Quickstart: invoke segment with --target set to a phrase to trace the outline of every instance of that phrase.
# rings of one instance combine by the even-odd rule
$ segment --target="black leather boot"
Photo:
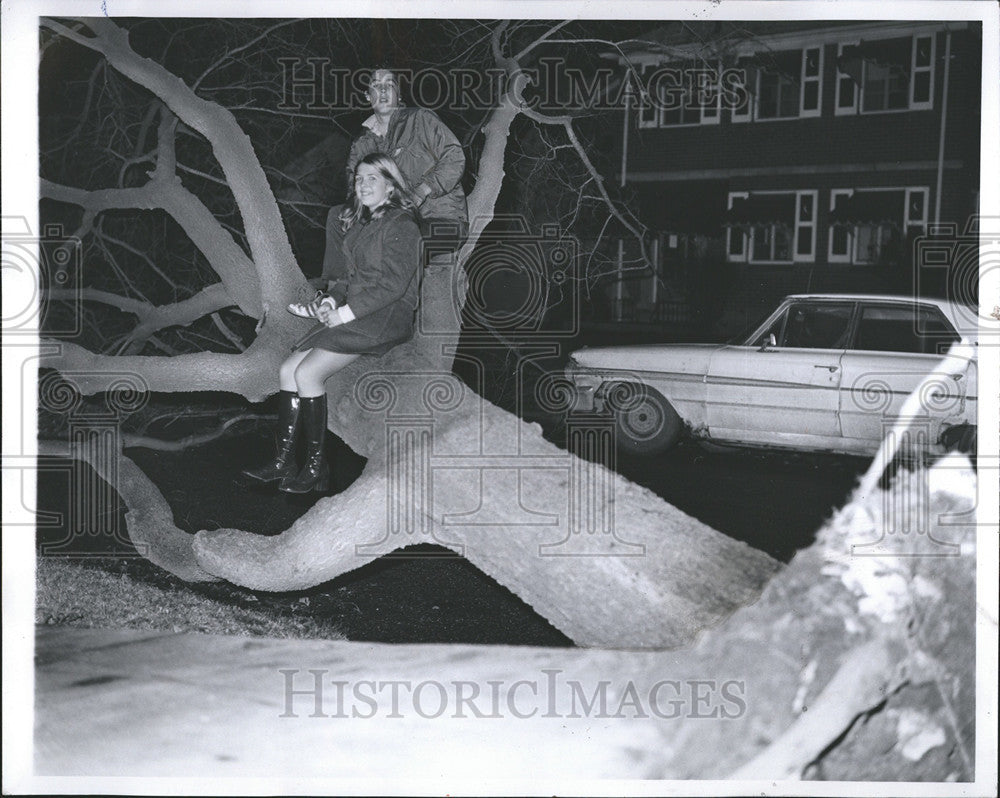
[[[305,464],[297,476],[284,478],[279,486],[280,490],[289,493],[300,494],[315,491],[326,492],[330,487],[330,469],[324,453],[324,446],[327,423],[327,402],[325,394],[317,397],[301,398],[300,414],[307,450]]]
[[[300,415],[300,398],[296,392],[281,390],[279,396],[276,456],[262,466],[254,469],[245,469],[241,472],[252,479],[266,483],[282,480],[295,476],[298,471],[295,455],[295,441]]]

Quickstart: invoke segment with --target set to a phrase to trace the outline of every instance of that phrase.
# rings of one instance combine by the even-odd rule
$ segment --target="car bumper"
[[[603,376],[589,372],[578,366],[571,365],[565,369],[565,377],[573,385],[573,393],[571,398],[570,407],[570,412],[592,412],[601,410],[603,406],[598,395],[598,390],[604,381]]]

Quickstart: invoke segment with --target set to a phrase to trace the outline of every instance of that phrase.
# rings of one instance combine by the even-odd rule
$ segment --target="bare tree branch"
[[[189,435],[176,440],[166,440],[146,435],[131,433],[122,433],[123,447],[130,448],[144,448],[157,451],[174,452],[182,451],[189,448],[206,444],[219,439],[232,427],[242,422],[274,418],[273,414],[265,414],[245,413],[228,419],[211,432]]]
[[[173,521],[173,512],[160,491],[137,465],[119,449],[114,458],[107,457],[103,451],[91,451],[87,446],[68,446],[50,441],[39,440],[39,455],[55,457],[66,457],[86,462],[119,494],[128,509],[125,517],[127,532],[137,551],[156,565],[186,581],[193,582],[219,581],[218,579],[202,570],[194,559],[192,546],[193,536],[178,528]],[[109,466],[113,461],[117,471],[110,471]]]
[[[136,354],[152,334],[167,327],[187,325],[202,317],[234,304],[222,282],[207,287],[190,298],[172,304],[156,306],[149,303],[91,288],[49,290],[49,299],[94,301],[113,306],[124,312],[135,314],[138,318],[138,324],[129,336],[126,354]]]
[[[278,390],[278,369],[287,352],[287,331],[275,326],[268,326],[261,330],[254,342],[240,354],[225,354],[206,352],[179,354],[173,357],[145,356],[110,356],[93,353],[73,343],[43,339],[40,344],[51,353],[41,356],[40,367],[71,373],[76,387],[84,394],[92,394],[109,388],[125,373],[136,375],[150,391],[176,392],[217,391],[235,393],[255,402],[262,401]]]
[[[269,27],[259,35],[239,46],[228,50],[225,54],[214,62],[207,68],[203,72],[192,84],[192,89],[197,90],[205,78],[225,62],[230,60],[237,54],[246,50],[266,38],[276,30],[291,24],[302,21],[298,19],[289,19],[277,23]]]
[[[253,264],[233,239],[219,224],[213,215],[196,196],[183,187],[177,179],[156,178],[141,187],[104,189],[92,191],[56,184],[43,178],[39,183],[42,197],[79,206],[92,215],[108,209],[134,208],[151,210],[158,209],[166,211],[178,222],[205,257],[241,310],[254,318],[261,318],[260,294],[255,285]]]
[[[259,292],[244,288],[249,281],[243,276],[244,286],[229,284],[229,273],[219,273],[243,311],[257,318],[262,307],[281,306],[297,297],[303,288],[304,278],[296,265],[278,207],[250,141],[230,112],[219,105],[199,98],[182,80],[155,62],[138,56],[129,45],[127,32],[109,19],[89,18],[83,21],[95,35],[88,38],[54,20],[42,19],[41,24],[77,43],[101,53],[121,73],[160,97],[176,116],[208,140],[229,184],[243,218],[244,228],[259,282]],[[177,182],[172,201],[181,205],[170,210],[181,211],[185,218],[193,211],[188,202],[181,202],[183,191]]]
[[[222,319],[220,313],[214,311],[211,315],[212,322],[215,326],[226,339],[235,347],[237,351],[245,351],[246,347],[243,341]]]

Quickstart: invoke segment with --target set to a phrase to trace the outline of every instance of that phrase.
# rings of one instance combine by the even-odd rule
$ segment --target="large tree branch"
[[[752,601],[779,565],[765,554],[724,536],[597,464],[573,466],[577,458],[543,439],[538,430],[467,391],[459,407],[434,419],[433,443],[403,438],[396,456],[373,456],[357,481],[342,493],[319,502],[281,535],[266,537],[231,529],[198,532],[193,546],[201,568],[237,584],[270,591],[303,589],[333,578],[403,546],[429,541],[454,549],[535,608],[542,615],[581,645],[672,647],[689,642],[697,632],[721,621],[737,607]],[[597,517],[616,507],[612,534],[591,534],[574,528],[575,513],[563,504],[574,495],[569,474],[576,467],[590,472],[586,485],[608,485],[605,495],[592,496]],[[371,414],[383,420],[383,453],[394,425],[391,415]],[[395,513],[413,520],[394,530],[386,519]],[[406,464],[429,458],[425,472],[408,473]],[[510,455],[515,439],[529,455]],[[553,513],[544,523],[542,508]]]
[[[491,114],[483,129],[485,144],[478,163],[479,170],[475,187],[468,197],[470,224],[469,239],[460,252],[462,259],[468,257],[482,232],[493,218],[497,199],[505,176],[504,158],[511,127],[515,119],[525,108],[523,93],[530,80],[515,61],[504,56],[501,47],[501,42],[508,23],[503,23],[494,30],[491,45],[497,64],[508,72],[508,88]]]
[[[263,308],[278,307],[296,299],[303,288],[304,278],[297,266],[277,204],[249,138],[240,127],[232,113],[218,104],[202,99],[179,78],[157,63],[134,52],[128,42],[128,33],[109,19],[89,18],[82,21],[95,35],[91,37],[85,36],[54,20],[42,18],[41,25],[79,44],[101,53],[116,70],[158,96],[177,117],[208,140],[228,182],[238,206],[260,284],[260,303]],[[251,315],[257,315],[243,306],[242,291],[229,288],[243,309]]]
[[[218,578],[203,571],[196,563],[192,547],[193,536],[178,528],[173,521],[173,512],[160,491],[137,465],[119,449],[110,456],[102,450],[92,450],[86,445],[67,446],[52,441],[40,440],[38,453],[43,456],[66,457],[86,462],[120,495],[127,508],[125,519],[128,536],[138,552],[156,565],[186,581],[193,582],[218,581]]]
[[[43,179],[39,182],[42,197],[79,206],[89,215],[112,209],[127,209],[164,210],[175,219],[198,249],[203,253],[214,271],[218,274],[233,302],[245,313],[254,318],[261,318],[262,310],[257,280],[254,276],[253,264],[228,232],[222,228],[209,209],[175,177],[171,179],[154,179],[142,187],[121,189],[113,188],[92,191],[58,184]]]
[[[205,352],[168,357],[152,356],[110,356],[93,353],[73,343],[49,340],[41,341],[43,353],[39,367],[56,369],[73,382],[82,394],[92,394],[113,388],[124,374],[135,376],[147,390],[169,392],[222,391],[241,395],[254,402],[262,401],[278,390],[278,369],[295,337],[303,331],[304,325],[294,323],[294,317],[289,316],[265,327],[246,351],[238,354],[224,354]]]
[[[193,296],[179,302],[158,306],[139,300],[92,288],[75,289],[52,289],[46,294],[52,300],[77,300],[98,302],[115,307],[122,311],[136,315],[139,323],[130,335],[129,354],[134,354],[152,334],[166,327],[188,325],[200,318],[235,304],[221,282],[206,287]]]
[[[177,164],[176,149],[176,136],[177,118],[161,105],[161,110],[157,138],[157,158],[154,178],[166,179],[175,177]]]
[[[98,212],[105,210],[131,208],[150,210],[161,208],[157,199],[157,187],[152,182],[140,187],[128,188],[112,188],[92,191],[59,184],[44,178],[40,179],[40,197],[76,205],[87,211]]]

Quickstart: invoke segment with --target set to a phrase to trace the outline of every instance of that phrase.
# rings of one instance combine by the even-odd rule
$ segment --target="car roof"
[[[790,294],[785,298],[806,299],[828,299],[876,301],[903,302],[913,303],[918,302],[938,305],[945,304],[954,304],[949,300],[932,297],[915,297],[904,295],[881,294],[865,293],[829,292],[831,293],[804,293]]]
[[[787,295],[784,300],[803,300],[808,299],[920,304],[932,305],[940,309],[963,338],[974,341],[978,340],[978,310],[972,307],[946,299],[934,297],[918,297],[902,295],[855,293],[806,293]]]

